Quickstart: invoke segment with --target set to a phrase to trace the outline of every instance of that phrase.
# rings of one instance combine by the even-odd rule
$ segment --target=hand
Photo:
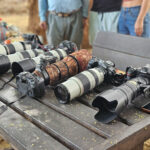
[[[144,24],[144,20],[138,20],[137,18],[137,20],[134,27],[135,27],[135,32],[137,36],[141,36],[143,32]]]
[[[83,29],[87,24],[88,19],[87,18],[83,18],[82,21],[83,25]]]
[[[46,30],[47,28],[47,24],[44,20],[43,22],[40,22],[40,25],[41,29]]]

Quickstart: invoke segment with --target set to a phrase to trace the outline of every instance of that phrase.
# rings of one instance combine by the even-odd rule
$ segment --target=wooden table
[[[127,122],[118,119],[107,125],[96,121],[94,118],[94,114],[98,111],[91,107],[91,103],[96,93],[91,93],[83,97],[78,100],[74,100],[71,104],[63,105],[59,103],[54,95],[53,91],[48,87],[47,87],[45,96],[40,99],[35,99],[28,97],[21,97],[17,91],[15,81],[11,81],[4,89],[0,91],[0,135],[10,142],[16,149],[21,150],[61,150],[72,149],[95,150],[103,150],[107,149],[112,150],[142,150],[142,146],[144,141],[150,137],[150,115],[143,112],[133,107],[126,109],[121,115]],[[8,73],[0,77],[0,86],[5,82],[9,80],[12,74]]]

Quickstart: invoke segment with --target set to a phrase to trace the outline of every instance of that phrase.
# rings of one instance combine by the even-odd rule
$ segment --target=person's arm
[[[82,2],[82,14],[84,18],[87,18],[88,16],[89,2],[89,0],[81,0]]]
[[[90,0],[90,10],[91,10],[93,6],[94,0]]]
[[[38,0],[39,13],[40,21],[40,27],[45,30],[46,30],[47,26],[46,21],[46,15],[48,8],[48,4],[47,0]]]
[[[82,10],[83,22],[83,26],[84,28],[87,22],[88,15],[89,5],[89,0],[81,0],[82,2]]]
[[[137,36],[141,36],[143,32],[144,24],[144,19],[150,7],[150,0],[143,0],[141,5],[141,9],[135,24],[135,32]]]

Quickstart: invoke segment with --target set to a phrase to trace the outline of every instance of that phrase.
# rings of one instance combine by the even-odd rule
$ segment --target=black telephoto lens
[[[23,60],[24,61],[14,62],[13,61],[12,68],[12,72],[15,76],[16,75],[24,71],[31,72],[33,72],[38,64],[40,64],[40,61],[41,57],[50,56],[54,58],[54,57],[56,58],[55,61],[51,62],[52,63],[56,63],[54,62],[59,61],[66,57],[71,52],[69,48],[64,47],[63,49],[57,48],[59,49],[51,50],[49,51],[40,56],[36,57],[31,59],[31,58]]]
[[[148,85],[150,82],[148,78],[141,77],[137,77],[128,81],[122,85],[118,87],[105,91],[97,95],[92,104],[93,107],[95,107],[99,108],[99,112],[95,115],[95,119],[103,123],[108,123],[115,119],[132,101],[135,98],[141,94],[142,94],[141,87],[141,85]]]
[[[38,56],[39,55],[44,53],[44,51],[39,49],[35,49],[37,50],[29,50],[21,52],[18,52],[14,54],[8,55],[0,55],[0,74],[3,74],[10,70],[13,62],[18,62],[28,58],[33,58]]]

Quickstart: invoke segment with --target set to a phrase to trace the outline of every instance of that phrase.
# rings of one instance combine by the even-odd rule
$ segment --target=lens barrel
[[[33,72],[38,64],[40,64],[40,62],[41,56],[38,56],[38,57],[31,59],[26,59],[22,61],[16,62],[15,61],[12,65],[12,72],[15,76],[16,75],[24,71],[31,72]],[[62,49],[59,48],[55,50],[51,50],[48,52],[44,53],[43,57],[42,55],[43,58],[45,54],[45,56],[49,56],[56,57],[56,61],[54,62],[52,63],[55,63],[57,61],[59,61],[66,57],[68,54],[69,52],[69,55],[71,51],[70,50],[66,48]]]
[[[140,95],[142,91],[141,90],[141,86],[142,84],[146,85],[150,83],[149,82],[148,78],[140,77],[138,77],[128,81],[122,85],[113,89],[108,90],[103,92],[102,93],[97,95],[92,104],[93,107],[95,107],[99,108],[99,112],[95,115],[95,119],[103,123],[108,123],[115,119],[127,106],[127,105],[131,103],[133,99]]]
[[[35,59],[38,58],[41,59],[39,57],[35,57],[37,58],[30,59],[31,58],[27,59],[17,62],[13,62],[12,65],[12,69],[11,67],[13,75],[15,76],[24,71],[31,72],[33,72],[34,71],[36,66]]]
[[[32,58],[36,57],[41,54],[45,52],[44,51],[39,49],[35,49],[37,50],[29,50],[21,52],[16,52],[15,54],[7,55],[1,55],[0,58],[0,74],[4,74],[5,73],[10,69],[11,69],[12,63],[14,62],[18,62],[25,59],[30,58]]]
[[[22,52],[26,50],[30,50],[35,48],[35,47],[32,43],[28,42],[14,42],[10,44],[0,44],[0,54],[4,55],[8,55],[13,54],[17,52]]]
[[[70,78],[66,81],[58,85],[57,86],[55,89],[55,94],[59,102],[64,104],[69,102],[74,99],[81,96],[89,91],[93,89],[104,81],[104,72],[99,68],[95,68],[84,71],[80,73],[75,76]]]
[[[28,94],[30,90],[35,92],[32,95],[32,97],[38,97],[40,96],[36,94],[38,91],[40,87],[37,86],[40,85],[36,82],[40,80],[37,80],[37,78],[42,78],[43,82],[43,83],[45,86],[49,84],[50,85],[55,85],[59,83],[61,81],[77,74],[84,69],[86,69],[87,66],[89,61],[92,57],[90,53],[86,50],[82,50],[75,52],[66,57],[61,61],[59,61],[53,64],[47,64],[45,68],[41,67],[42,69],[37,68],[32,74],[30,73],[23,72],[18,75],[16,79],[17,86],[20,93],[26,93]],[[28,85],[32,83],[35,82],[37,83],[33,85],[37,85],[36,87]],[[26,88],[21,88],[25,86],[27,87],[27,85],[34,88],[30,89]],[[34,81],[33,79],[29,79],[30,76],[34,77]],[[44,95],[44,93],[45,92],[41,93],[40,97]],[[20,89],[25,89],[28,91],[23,91]],[[24,77],[24,80],[22,80],[22,77]],[[41,90],[43,91],[45,90]]]
[[[45,69],[45,70],[48,74],[50,80],[49,84],[52,85],[53,85],[69,77],[73,76],[86,69],[87,66],[89,61],[91,58],[91,54],[86,50],[82,50],[75,52],[66,57],[61,61],[55,62],[57,63],[47,65]],[[37,75],[40,73],[36,71],[34,73]]]

